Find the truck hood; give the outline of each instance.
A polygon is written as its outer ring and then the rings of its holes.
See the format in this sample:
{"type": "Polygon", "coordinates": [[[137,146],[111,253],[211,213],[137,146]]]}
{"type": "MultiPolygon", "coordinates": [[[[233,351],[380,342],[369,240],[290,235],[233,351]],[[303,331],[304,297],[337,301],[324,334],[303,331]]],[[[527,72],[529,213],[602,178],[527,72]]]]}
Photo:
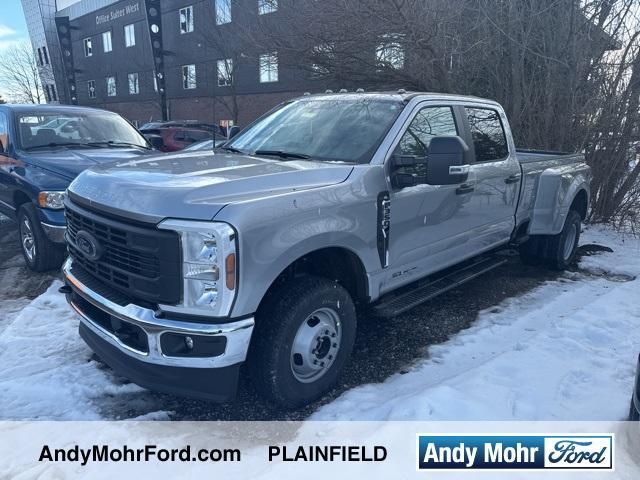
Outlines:
{"type": "Polygon", "coordinates": [[[20,156],[25,162],[44,169],[64,177],[71,180],[84,170],[90,167],[104,163],[110,163],[115,161],[136,158],[150,155],[148,150],[133,148],[111,148],[83,149],[62,148],[49,151],[27,152],[22,152],[20,156]]]}
{"type": "Polygon", "coordinates": [[[285,161],[247,155],[204,152],[156,155],[139,159],[96,166],[83,172],[69,187],[70,195],[74,201],[87,204],[112,213],[134,217],[142,221],[157,222],[165,218],[174,218],[200,220],[211,220],[226,204],[335,184],[343,182],[353,170],[353,165],[345,164],[308,161],[285,161]]]}

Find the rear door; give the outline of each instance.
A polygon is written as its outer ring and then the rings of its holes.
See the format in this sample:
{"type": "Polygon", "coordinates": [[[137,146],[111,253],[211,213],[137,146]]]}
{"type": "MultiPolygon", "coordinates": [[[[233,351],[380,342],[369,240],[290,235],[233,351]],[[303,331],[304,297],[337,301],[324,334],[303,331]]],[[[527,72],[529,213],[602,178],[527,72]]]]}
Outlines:
{"type": "Polygon", "coordinates": [[[464,113],[464,121],[467,132],[467,138],[473,153],[469,179],[469,186],[474,189],[469,196],[466,208],[470,232],[468,237],[471,250],[478,252],[494,247],[509,240],[515,226],[515,212],[518,200],[521,171],[506,118],[502,110],[492,105],[464,105],[462,109],[464,113]]]}

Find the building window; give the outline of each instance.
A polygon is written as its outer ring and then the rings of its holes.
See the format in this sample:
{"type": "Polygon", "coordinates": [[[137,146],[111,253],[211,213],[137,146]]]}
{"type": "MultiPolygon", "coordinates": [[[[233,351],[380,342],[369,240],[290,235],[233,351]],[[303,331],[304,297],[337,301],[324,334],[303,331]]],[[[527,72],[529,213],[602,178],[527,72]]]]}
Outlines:
{"type": "Polygon", "coordinates": [[[130,47],[135,46],[136,43],[135,38],[135,31],[134,24],[129,24],[124,27],[125,39],[125,45],[126,47],[130,47]]]}
{"type": "Polygon", "coordinates": [[[47,102],[50,102],[51,100],[49,88],[49,85],[45,85],[44,87],[45,97],[47,102]]]}
{"type": "Polygon", "coordinates": [[[46,46],[44,46],[43,48],[42,46],[42,51],[44,59],[45,64],[49,65],[49,61],[48,54],[46,46]]]}
{"type": "Polygon", "coordinates": [[[38,48],[37,51],[39,59],[39,63],[41,67],[42,66],[44,65],[43,60],[42,52],[40,48],[38,48]]]}
{"type": "Polygon", "coordinates": [[[402,69],[404,66],[405,54],[404,49],[401,43],[403,36],[399,34],[388,34],[382,36],[382,40],[378,45],[376,49],[376,60],[381,67],[387,67],[398,70],[402,69]]]}
{"type": "Polygon", "coordinates": [[[259,59],[260,81],[262,83],[278,82],[278,61],[277,52],[272,52],[262,55],[260,55],[259,59]]]}
{"type": "Polygon", "coordinates": [[[51,84],[53,85],[50,85],[51,97],[52,101],[58,101],[55,85],[51,84]]]}
{"type": "Polygon", "coordinates": [[[193,9],[192,5],[184,8],[180,9],[179,13],[180,25],[180,33],[183,34],[193,32],[194,28],[193,9]]]}
{"type": "Polygon", "coordinates": [[[84,49],[85,57],[91,57],[92,55],[92,42],[91,38],[85,38],[84,41],[84,49]]]}
{"type": "Polygon", "coordinates": [[[215,0],[216,16],[216,23],[219,25],[227,23],[230,23],[232,19],[231,14],[231,0],[215,0]]]}
{"type": "Polygon", "coordinates": [[[112,31],[102,32],[103,50],[106,54],[107,53],[112,51],[112,37],[111,32],[112,31]]]}
{"type": "Polygon", "coordinates": [[[128,84],[129,94],[132,95],[139,94],[139,88],[138,73],[132,73],[128,74],[128,84]]]}
{"type": "Polygon", "coordinates": [[[89,80],[87,83],[88,94],[89,98],[94,99],[96,98],[96,92],[95,81],[93,80],[89,80]]]}
{"type": "Polygon", "coordinates": [[[111,77],[107,77],[106,82],[107,92],[107,96],[113,97],[112,96],[117,96],[116,78],[113,76],[109,76],[111,77]]]}
{"type": "Polygon", "coordinates": [[[271,13],[277,11],[278,7],[278,0],[258,0],[258,11],[260,15],[271,13]]]}
{"type": "Polygon", "coordinates": [[[183,87],[185,89],[196,89],[196,66],[192,64],[193,65],[186,65],[182,67],[183,87]]]}
{"type": "Polygon", "coordinates": [[[218,86],[222,87],[227,86],[231,86],[233,82],[233,61],[234,60],[230,59],[217,60],[217,70],[218,86]]]}

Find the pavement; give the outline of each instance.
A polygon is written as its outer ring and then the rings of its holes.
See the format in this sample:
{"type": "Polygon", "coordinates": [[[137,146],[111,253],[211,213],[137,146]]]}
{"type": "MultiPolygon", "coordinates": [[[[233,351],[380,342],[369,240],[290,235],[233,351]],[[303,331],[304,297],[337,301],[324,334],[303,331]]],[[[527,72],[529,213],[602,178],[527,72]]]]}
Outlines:
{"type": "MultiPolygon", "coordinates": [[[[337,387],[321,400],[303,409],[294,412],[282,410],[261,399],[243,375],[235,403],[222,405],[147,391],[103,399],[102,403],[105,417],[114,419],[129,418],[156,410],[171,412],[170,418],[176,420],[302,420],[314,412],[319,406],[332,401],[348,389],[364,384],[381,382],[393,374],[407,372],[416,362],[425,360],[427,347],[445,342],[454,335],[472,325],[481,311],[494,308],[503,301],[530,291],[547,281],[558,279],[562,274],[535,267],[523,266],[514,253],[506,264],[472,281],[402,315],[389,319],[378,319],[361,312],[358,319],[358,332],[352,357],[337,387]]],[[[27,269],[20,253],[19,238],[15,223],[0,218],[0,323],[4,312],[15,312],[46,290],[52,281],[61,276],[56,271],[38,275],[27,269]]],[[[571,283],[570,276],[559,280],[571,283]]],[[[590,249],[582,246],[581,253],[585,253],[590,249]]],[[[125,379],[118,380],[126,384],[125,379]]]]}

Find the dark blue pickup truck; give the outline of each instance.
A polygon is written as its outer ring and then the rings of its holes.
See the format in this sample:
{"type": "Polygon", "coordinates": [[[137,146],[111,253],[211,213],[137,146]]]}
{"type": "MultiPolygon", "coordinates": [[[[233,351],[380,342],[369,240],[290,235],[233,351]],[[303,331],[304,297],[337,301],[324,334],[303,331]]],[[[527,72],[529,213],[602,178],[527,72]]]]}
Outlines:
{"type": "Polygon", "coordinates": [[[66,226],[63,207],[64,193],[71,181],[83,170],[96,164],[131,159],[151,153],[152,149],[147,140],[127,121],[115,113],[97,109],[66,106],[23,105],[0,105],[0,212],[18,221],[23,255],[29,267],[37,271],[59,268],[65,256],[64,235],[66,226]]]}

